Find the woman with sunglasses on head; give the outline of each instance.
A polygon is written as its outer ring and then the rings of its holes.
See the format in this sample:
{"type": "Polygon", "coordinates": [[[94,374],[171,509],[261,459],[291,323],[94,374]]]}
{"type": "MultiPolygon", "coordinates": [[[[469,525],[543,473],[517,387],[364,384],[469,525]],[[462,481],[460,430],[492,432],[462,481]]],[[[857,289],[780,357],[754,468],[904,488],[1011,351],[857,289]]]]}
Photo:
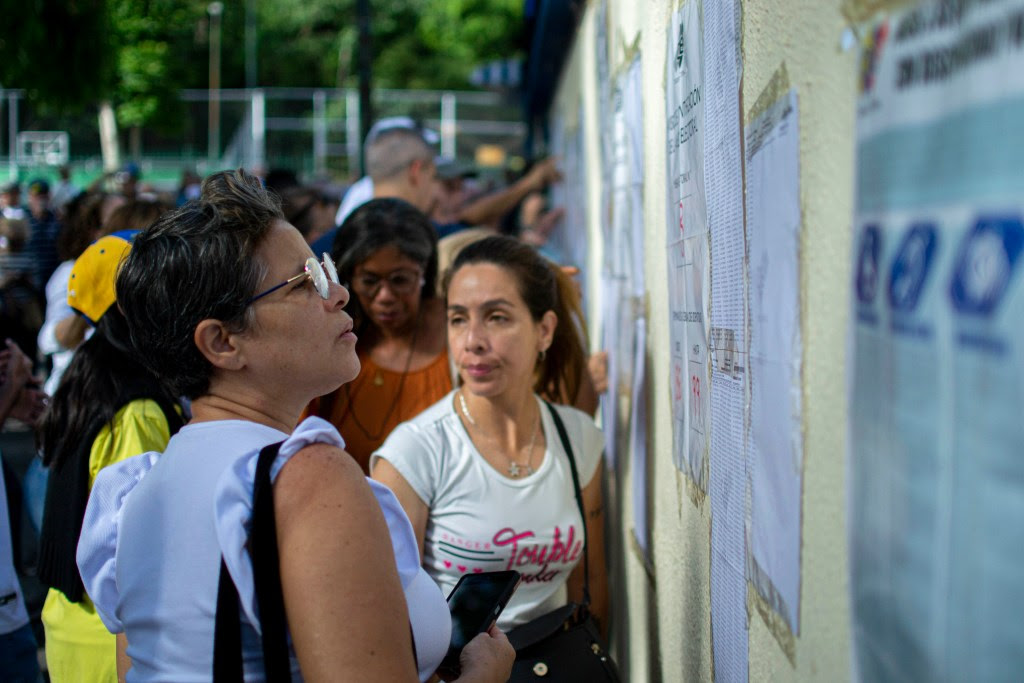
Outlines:
{"type": "Polygon", "coordinates": [[[353,296],[347,310],[351,313],[359,340],[357,348],[361,369],[354,381],[312,403],[309,411],[328,420],[338,428],[346,442],[348,451],[366,472],[371,454],[400,422],[411,419],[450,391],[452,386],[446,343],[443,303],[436,295],[437,263],[437,237],[428,218],[410,204],[392,197],[371,200],[351,213],[338,232],[333,250],[342,282],[348,282],[353,296]]]}
{"type": "Polygon", "coordinates": [[[607,612],[607,584],[604,559],[601,481],[603,437],[590,418],[572,407],[547,405],[538,394],[569,382],[564,373],[580,366],[585,354],[559,289],[555,268],[529,247],[509,237],[490,237],[463,248],[446,277],[447,340],[462,385],[414,419],[399,426],[372,458],[373,477],[393,490],[412,521],[427,572],[448,592],[463,574],[501,569],[517,569],[524,580],[497,622],[502,629],[517,626],[571,602],[583,601],[585,568],[589,564],[590,610],[603,623],[607,612]],[[574,479],[578,479],[585,519],[581,517],[574,479]],[[564,425],[567,442],[562,439],[555,413],[564,425]]]}
{"type": "MultiPolygon", "coordinates": [[[[191,400],[192,420],[171,439],[163,454],[146,453],[102,471],[93,488],[112,504],[88,506],[77,561],[86,587],[107,627],[118,634],[118,650],[129,681],[214,680],[427,680],[446,652],[451,620],[442,594],[419,568],[413,532],[393,494],[362,476],[335,429],[316,417],[298,421],[308,401],[354,378],[359,368],[351,319],[342,309],[349,300],[329,257],[316,259],[298,231],[284,220],[278,204],[252,175],[241,171],[214,174],[205,180],[200,199],[167,214],[139,236],[119,273],[116,290],[135,345],[152,372],[191,400]],[[260,561],[269,546],[277,555],[273,562],[260,561]]],[[[512,657],[506,638],[494,629],[470,642],[462,657],[463,680],[496,681],[507,679],[512,657]]]]}

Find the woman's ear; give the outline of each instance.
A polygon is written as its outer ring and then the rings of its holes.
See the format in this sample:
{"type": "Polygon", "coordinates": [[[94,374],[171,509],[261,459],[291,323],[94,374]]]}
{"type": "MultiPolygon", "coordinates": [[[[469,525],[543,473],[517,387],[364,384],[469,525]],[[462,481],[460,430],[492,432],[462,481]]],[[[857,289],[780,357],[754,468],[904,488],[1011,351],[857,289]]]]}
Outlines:
{"type": "Polygon", "coordinates": [[[214,319],[205,319],[198,324],[194,333],[194,342],[202,355],[216,368],[230,370],[237,370],[245,365],[244,356],[237,344],[237,336],[229,330],[222,321],[214,319]]]}
{"type": "Polygon", "coordinates": [[[541,348],[537,351],[546,351],[552,343],[554,334],[558,321],[557,315],[554,311],[548,310],[542,317],[538,325],[540,336],[541,348]]]}

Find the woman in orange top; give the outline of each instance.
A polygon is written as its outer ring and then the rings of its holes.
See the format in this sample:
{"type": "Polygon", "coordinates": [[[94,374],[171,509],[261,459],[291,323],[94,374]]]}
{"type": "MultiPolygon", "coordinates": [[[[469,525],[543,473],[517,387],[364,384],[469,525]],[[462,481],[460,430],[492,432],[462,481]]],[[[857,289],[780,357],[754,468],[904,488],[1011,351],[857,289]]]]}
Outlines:
{"type": "Polygon", "coordinates": [[[346,442],[346,449],[367,472],[370,456],[398,424],[414,417],[453,389],[446,344],[446,320],[443,302],[435,295],[438,272],[436,232],[426,216],[406,202],[391,198],[371,200],[352,213],[339,230],[332,252],[342,282],[347,282],[353,295],[347,309],[354,321],[361,369],[355,380],[312,403],[308,412],[326,418],[339,429],[346,442]]]}

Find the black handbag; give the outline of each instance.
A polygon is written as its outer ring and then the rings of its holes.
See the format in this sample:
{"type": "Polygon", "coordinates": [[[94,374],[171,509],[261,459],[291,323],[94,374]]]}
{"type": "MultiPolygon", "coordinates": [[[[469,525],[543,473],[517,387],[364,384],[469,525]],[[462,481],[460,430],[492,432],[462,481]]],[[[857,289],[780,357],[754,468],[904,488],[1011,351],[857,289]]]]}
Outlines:
{"type": "Polygon", "coordinates": [[[589,571],[586,519],[578,473],[573,452],[564,424],[554,407],[545,401],[569,461],[577,503],[583,522],[584,546],[584,583],[582,604],[570,603],[510,630],[507,635],[517,654],[509,682],[516,683],[531,681],[551,681],[561,683],[618,682],[622,679],[590,612],[589,571]]]}

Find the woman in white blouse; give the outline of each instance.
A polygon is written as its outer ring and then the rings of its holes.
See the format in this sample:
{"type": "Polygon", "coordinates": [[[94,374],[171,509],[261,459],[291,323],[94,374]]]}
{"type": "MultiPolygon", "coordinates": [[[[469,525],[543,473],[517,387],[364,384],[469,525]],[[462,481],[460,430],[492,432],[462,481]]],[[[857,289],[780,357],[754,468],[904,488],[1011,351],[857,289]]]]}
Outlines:
{"type": "MultiPolygon", "coordinates": [[[[163,454],[144,454],[105,469],[94,485],[79,544],[78,563],[86,587],[107,627],[119,634],[118,650],[129,658],[128,681],[209,680],[213,670],[214,628],[221,557],[239,593],[243,679],[264,680],[259,617],[255,604],[252,563],[247,550],[256,455],[263,446],[284,440],[270,473],[292,680],[410,680],[430,678],[447,649],[450,618],[443,596],[419,568],[413,533],[397,502],[383,486],[369,485],[331,425],[314,417],[296,425],[308,400],[333,390],[359,372],[351,319],[342,309],[349,299],[329,259],[315,259],[299,232],[283,220],[278,204],[253,176],[241,171],[217,173],[204,181],[201,199],[165,215],[138,237],[118,276],[117,291],[136,349],[150,369],[191,400],[192,420],[174,436],[163,454]]],[[[463,681],[506,680],[514,654],[504,635],[494,629],[469,643],[462,658],[463,681]]]]}

